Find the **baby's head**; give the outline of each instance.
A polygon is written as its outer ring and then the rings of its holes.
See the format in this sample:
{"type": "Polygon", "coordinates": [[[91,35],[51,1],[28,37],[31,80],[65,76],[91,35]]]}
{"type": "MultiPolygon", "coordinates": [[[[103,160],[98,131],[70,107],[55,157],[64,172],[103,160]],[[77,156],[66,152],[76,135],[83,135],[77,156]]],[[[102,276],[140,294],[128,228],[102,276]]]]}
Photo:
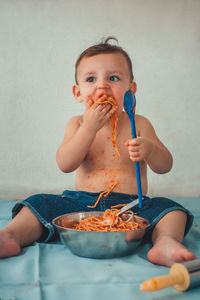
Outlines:
{"type": "Polygon", "coordinates": [[[109,42],[110,40],[114,40],[117,42],[118,42],[116,38],[112,37],[108,37],[104,42],[94,45],[84,50],[78,58],[75,65],[75,78],[76,84],[78,83],[77,76],[77,70],[79,65],[83,58],[90,57],[101,54],[112,54],[120,53],[123,55],[127,62],[129,71],[130,73],[130,81],[131,83],[134,79],[132,68],[132,63],[130,58],[126,51],[123,50],[120,46],[111,44],[109,42]]]}

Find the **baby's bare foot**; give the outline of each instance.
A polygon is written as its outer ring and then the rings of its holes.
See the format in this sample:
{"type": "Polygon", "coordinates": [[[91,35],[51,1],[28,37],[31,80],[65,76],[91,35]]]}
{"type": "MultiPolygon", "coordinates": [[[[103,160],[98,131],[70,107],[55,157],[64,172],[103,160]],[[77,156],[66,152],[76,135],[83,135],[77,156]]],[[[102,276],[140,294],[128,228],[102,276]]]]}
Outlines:
{"type": "Polygon", "coordinates": [[[20,252],[20,246],[17,240],[12,237],[9,233],[1,232],[0,233],[0,258],[4,258],[18,255],[20,252]]]}
{"type": "Polygon", "coordinates": [[[182,245],[182,244],[175,240],[170,237],[163,237],[163,238],[156,242],[147,255],[150,262],[161,265],[169,266],[169,267],[173,264],[179,262],[183,262],[197,258],[195,256],[195,255],[182,245]]]}

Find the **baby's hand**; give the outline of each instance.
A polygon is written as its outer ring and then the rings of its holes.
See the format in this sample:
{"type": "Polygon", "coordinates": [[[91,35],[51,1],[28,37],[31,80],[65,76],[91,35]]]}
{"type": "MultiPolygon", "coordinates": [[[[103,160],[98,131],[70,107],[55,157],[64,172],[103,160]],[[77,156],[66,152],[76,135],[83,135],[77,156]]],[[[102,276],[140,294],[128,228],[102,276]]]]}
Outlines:
{"type": "Polygon", "coordinates": [[[125,144],[128,148],[130,159],[134,162],[138,162],[147,159],[153,150],[153,143],[152,141],[142,137],[138,137],[136,138],[127,140],[125,144]]]}
{"type": "Polygon", "coordinates": [[[99,98],[99,102],[101,103],[95,102],[93,100],[89,99],[86,106],[86,110],[84,114],[84,124],[91,130],[96,132],[106,124],[110,118],[114,113],[117,109],[117,106],[112,106],[109,104],[108,103],[102,104],[101,99],[102,98],[102,101],[104,96],[99,98]]]}

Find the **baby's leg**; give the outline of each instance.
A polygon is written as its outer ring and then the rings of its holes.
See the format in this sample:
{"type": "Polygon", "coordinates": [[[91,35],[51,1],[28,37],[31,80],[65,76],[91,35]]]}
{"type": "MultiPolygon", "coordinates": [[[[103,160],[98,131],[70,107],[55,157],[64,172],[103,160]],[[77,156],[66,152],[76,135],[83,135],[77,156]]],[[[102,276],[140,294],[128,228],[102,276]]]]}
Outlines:
{"type": "Polygon", "coordinates": [[[0,231],[0,258],[6,257],[15,256],[19,254],[21,248],[29,245],[39,239],[43,232],[44,228],[42,224],[38,220],[28,208],[24,206],[21,210],[4,229],[0,231]]]}
{"type": "Polygon", "coordinates": [[[189,260],[195,259],[195,255],[186,248],[181,244],[184,236],[185,227],[187,219],[187,215],[183,211],[177,210],[169,213],[162,218],[155,227],[152,234],[152,238],[153,246],[148,254],[148,258],[152,263],[169,266],[176,262],[183,262],[189,260]]]}

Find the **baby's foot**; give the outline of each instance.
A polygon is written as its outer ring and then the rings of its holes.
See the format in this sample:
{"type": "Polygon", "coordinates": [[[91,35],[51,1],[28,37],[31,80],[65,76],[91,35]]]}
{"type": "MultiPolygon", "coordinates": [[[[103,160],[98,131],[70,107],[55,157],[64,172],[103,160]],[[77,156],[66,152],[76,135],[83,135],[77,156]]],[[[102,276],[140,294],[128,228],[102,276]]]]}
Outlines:
{"type": "Polygon", "coordinates": [[[164,265],[169,267],[173,264],[177,262],[184,262],[190,260],[196,259],[195,255],[182,245],[182,244],[175,240],[170,237],[164,237],[157,241],[148,253],[148,257],[149,261],[155,264],[164,265]]]}
{"type": "Polygon", "coordinates": [[[9,234],[1,231],[0,234],[0,258],[4,258],[18,255],[20,252],[20,246],[17,240],[15,239],[9,234]]]}

